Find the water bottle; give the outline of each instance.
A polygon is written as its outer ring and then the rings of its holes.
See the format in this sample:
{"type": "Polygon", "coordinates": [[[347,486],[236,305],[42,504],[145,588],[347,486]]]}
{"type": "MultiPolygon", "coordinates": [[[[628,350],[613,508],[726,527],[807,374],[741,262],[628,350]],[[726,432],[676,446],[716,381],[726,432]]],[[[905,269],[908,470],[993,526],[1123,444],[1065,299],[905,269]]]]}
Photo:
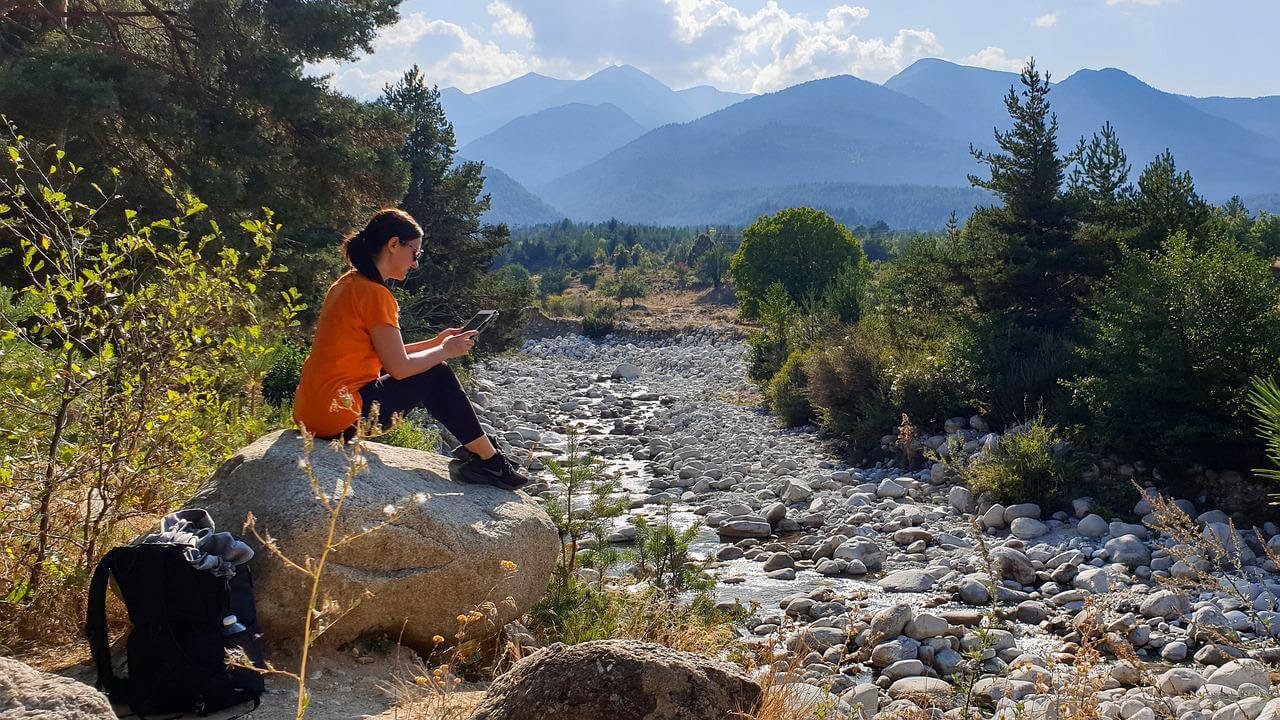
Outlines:
{"type": "Polygon", "coordinates": [[[239,622],[236,615],[232,614],[223,618],[223,632],[225,636],[230,636],[245,632],[247,628],[239,622]]]}

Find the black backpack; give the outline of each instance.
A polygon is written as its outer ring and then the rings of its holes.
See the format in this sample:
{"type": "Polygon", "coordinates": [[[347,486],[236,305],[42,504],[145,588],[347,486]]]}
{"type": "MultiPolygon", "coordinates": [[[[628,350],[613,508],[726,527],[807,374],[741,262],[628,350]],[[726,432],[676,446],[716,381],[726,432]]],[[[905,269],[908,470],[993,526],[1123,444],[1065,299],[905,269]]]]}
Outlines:
{"type": "Polygon", "coordinates": [[[203,715],[252,700],[255,710],[265,689],[263,675],[248,668],[227,668],[227,650],[239,646],[256,666],[262,666],[262,649],[248,565],[240,566],[229,580],[193,567],[183,555],[188,546],[169,544],[143,544],[113,548],[98,564],[90,585],[86,631],[98,673],[98,686],[114,702],[127,704],[139,717],[155,713],[195,713],[203,715]],[[104,606],[109,578],[113,575],[133,626],[127,641],[128,678],[117,678],[112,669],[104,606]],[[233,614],[246,629],[233,635],[224,635],[223,618],[233,614]]]}

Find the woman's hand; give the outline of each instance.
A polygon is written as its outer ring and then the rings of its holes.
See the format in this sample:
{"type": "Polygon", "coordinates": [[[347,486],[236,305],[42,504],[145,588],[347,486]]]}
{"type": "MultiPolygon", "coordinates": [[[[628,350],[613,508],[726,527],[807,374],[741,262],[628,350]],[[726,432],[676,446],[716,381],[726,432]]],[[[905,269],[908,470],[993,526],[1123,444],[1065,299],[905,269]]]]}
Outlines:
{"type": "Polygon", "coordinates": [[[447,359],[459,357],[468,353],[475,346],[475,338],[479,331],[472,331],[462,332],[460,328],[447,330],[440,334],[451,333],[441,342],[440,347],[444,352],[447,359]]]}
{"type": "Polygon", "coordinates": [[[430,342],[431,346],[438,346],[451,336],[462,332],[462,328],[447,328],[443,330],[430,342]]]}

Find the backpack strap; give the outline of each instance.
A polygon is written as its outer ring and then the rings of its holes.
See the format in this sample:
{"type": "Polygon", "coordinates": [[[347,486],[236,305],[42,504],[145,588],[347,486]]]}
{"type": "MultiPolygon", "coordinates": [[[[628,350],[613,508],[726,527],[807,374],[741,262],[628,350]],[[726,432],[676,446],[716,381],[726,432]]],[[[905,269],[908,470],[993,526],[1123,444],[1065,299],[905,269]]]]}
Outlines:
{"type": "Polygon", "coordinates": [[[114,549],[101,559],[96,568],[89,587],[89,593],[86,623],[86,635],[98,675],[97,686],[118,702],[127,701],[125,690],[125,682],[115,676],[112,668],[105,608],[106,593],[110,574],[110,566],[116,554],[114,549]]]}

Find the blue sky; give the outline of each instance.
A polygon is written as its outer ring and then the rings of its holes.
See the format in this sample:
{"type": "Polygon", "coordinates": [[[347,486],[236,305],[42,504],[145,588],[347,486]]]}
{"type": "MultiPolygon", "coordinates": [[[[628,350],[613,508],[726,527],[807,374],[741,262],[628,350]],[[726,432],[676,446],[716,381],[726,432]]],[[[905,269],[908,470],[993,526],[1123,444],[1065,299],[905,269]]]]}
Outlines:
{"type": "Polygon", "coordinates": [[[312,71],[332,74],[332,85],[355,96],[371,97],[413,63],[423,67],[434,83],[474,91],[534,71],[561,78],[580,78],[611,64],[632,64],[677,89],[704,83],[735,91],[768,92],[810,79],[846,73],[879,83],[923,56],[1000,69],[1017,69],[1030,54],[1058,80],[1081,68],[1121,67],[1159,89],[1186,94],[1239,96],[1280,95],[1280,45],[1274,38],[1280,23],[1280,0],[866,0],[844,3],[816,0],[409,0],[401,6],[401,22],[378,35],[374,53],[347,64],[323,63],[312,71]]]}

